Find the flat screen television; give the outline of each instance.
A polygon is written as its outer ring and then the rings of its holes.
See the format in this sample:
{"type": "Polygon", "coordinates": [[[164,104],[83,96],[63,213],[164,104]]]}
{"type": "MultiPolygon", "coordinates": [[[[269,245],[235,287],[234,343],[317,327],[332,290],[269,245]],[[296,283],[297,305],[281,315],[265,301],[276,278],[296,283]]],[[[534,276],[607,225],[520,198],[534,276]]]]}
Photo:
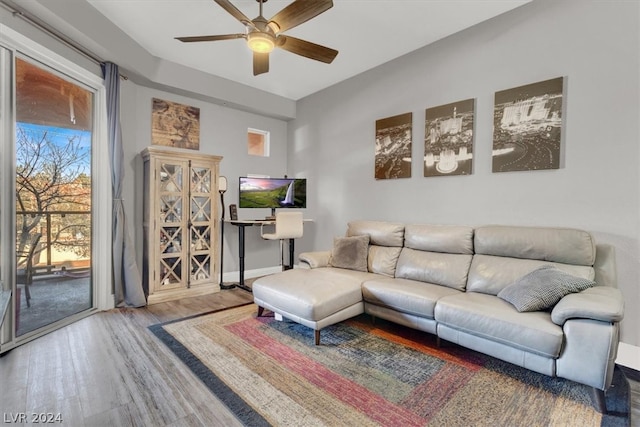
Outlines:
{"type": "Polygon", "coordinates": [[[270,208],[273,212],[279,208],[306,208],[306,179],[302,178],[273,178],[239,177],[239,208],[270,208]]]}

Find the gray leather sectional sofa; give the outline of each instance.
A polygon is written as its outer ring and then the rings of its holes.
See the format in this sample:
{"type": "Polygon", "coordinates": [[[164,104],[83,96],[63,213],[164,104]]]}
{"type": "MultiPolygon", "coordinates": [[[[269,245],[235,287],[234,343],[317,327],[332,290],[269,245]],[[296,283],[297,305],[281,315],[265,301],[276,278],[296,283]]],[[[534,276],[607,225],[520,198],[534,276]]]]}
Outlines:
{"type": "Polygon", "coordinates": [[[606,245],[597,245],[590,233],[577,229],[501,226],[410,225],[376,221],[355,221],[348,224],[347,237],[363,236],[364,241],[350,244],[366,245],[364,265],[349,253],[349,266],[334,258],[338,250],[300,254],[300,268],[260,278],[253,284],[254,300],[259,307],[259,315],[266,308],[315,330],[318,345],[322,328],[362,313],[385,319],[434,334],[443,339],[549,376],[558,376],[594,387],[597,407],[605,412],[604,392],[611,384],[619,340],[619,325],[624,313],[623,295],[616,287],[616,268],[613,247],[606,245]],[[548,308],[518,311],[519,299],[505,300],[506,288],[520,292],[522,280],[550,268],[581,283],[594,281],[583,290],[573,290],[556,303],[552,300],[548,308]]]}

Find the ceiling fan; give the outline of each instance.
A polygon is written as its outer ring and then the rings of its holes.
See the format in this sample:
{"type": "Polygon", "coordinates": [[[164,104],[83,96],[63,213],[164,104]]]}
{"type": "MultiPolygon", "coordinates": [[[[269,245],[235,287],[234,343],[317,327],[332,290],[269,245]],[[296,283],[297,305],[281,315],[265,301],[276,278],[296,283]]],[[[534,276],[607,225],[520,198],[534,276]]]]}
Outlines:
{"type": "Polygon", "coordinates": [[[260,4],[258,16],[252,20],[247,17],[228,0],[213,0],[246,27],[245,33],[219,35],[180,37],[175,39],[185,42],[194,42],[228,40],[241,38],[246,39],[249,47],[253,52],[253,76],[269,72],[269,54],[275,47],[280,48],[295,54],[326,63],[331,63],[337,55],[338,51],[324,46],[283,34],[284,32],[305,22],[321,14],[333,6],[333,0],[297,0],[285,7],[268,20],[262,16],[262,5],[268,0],[255,0],[260,4]]]}

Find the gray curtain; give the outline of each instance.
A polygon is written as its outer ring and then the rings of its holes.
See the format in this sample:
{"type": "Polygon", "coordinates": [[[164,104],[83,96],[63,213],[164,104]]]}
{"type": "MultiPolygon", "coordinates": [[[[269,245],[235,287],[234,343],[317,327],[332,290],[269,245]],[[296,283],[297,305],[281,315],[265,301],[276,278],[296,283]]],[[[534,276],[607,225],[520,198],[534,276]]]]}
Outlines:
{"type": "Polygon", "coordinates": [[[117,65],[107,62],[102,65],[102,69],[106,87],[109,151],[111,170],[113,206],[112,219],[113,223],[112,238],[112,258],[113,282],[116,306],[120,307],[124,306],[139,307],[146,305],[146,299],[144,293],[140,272],[136,262],[136,253],[127,229],[122,194],[122,182],[124,178],[122,138],[119,118],[120,90],[119,70],[117,65]]]}

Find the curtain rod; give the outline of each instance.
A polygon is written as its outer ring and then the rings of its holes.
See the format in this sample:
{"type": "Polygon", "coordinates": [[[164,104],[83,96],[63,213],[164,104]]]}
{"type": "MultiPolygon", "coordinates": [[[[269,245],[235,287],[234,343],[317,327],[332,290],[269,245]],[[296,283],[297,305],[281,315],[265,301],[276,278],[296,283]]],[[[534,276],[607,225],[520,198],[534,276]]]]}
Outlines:
{"type": "MultiPolygon", "coordinates": [[[[98,65],[102,65],[106,62],[91,52],[82,47],[61,33],[51,27],[39,19],[30,14],[23,9],[18,7],[12,3],[9,3],[4,0],[0,0],[0,5],[12,14],[13,17],[21,19],[36,28],[44,32],[58,41],[90,60],[98,65]]],[[[120,74],[120,77],[125,80],[129,80],[127,76],[120,74]]]]}

